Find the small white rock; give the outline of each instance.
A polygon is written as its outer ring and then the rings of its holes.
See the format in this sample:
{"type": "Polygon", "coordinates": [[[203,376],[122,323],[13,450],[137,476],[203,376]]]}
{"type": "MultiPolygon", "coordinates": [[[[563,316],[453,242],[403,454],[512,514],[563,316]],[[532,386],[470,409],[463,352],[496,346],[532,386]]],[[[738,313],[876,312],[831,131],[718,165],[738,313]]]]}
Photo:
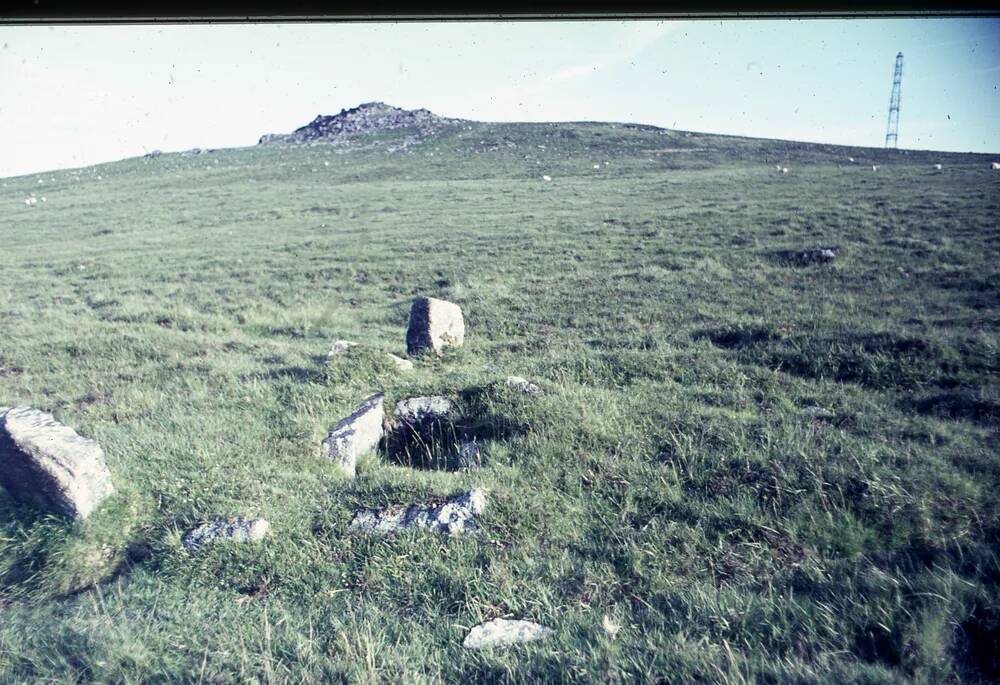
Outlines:
{"type": "Polygon", "coordinates": [[[530,621],[504,619],[498,618],[472,628],[464,640],[462,645],[467,649],[481,649],[510,646],[516,644],[539,640],[554,634],[554,630],[530,621]]]}
{"type": "Polygon", "coordinates": [[[509,376],[506,381],[507,386],[511,388],[519,391],[525,394],[534,395],[541,395],[545,393],[540,387],[524,378],[517,376],[509,376]]]}
{"type": "Polygon", "coordinates": [[[617,635],[621,628],[620,624],[616,624],[606,613],[602,619],[602,627],[612,641],[617,635]]]}
{"type": "Polygon", "coordinates": [[[334,342],[327,356],[330,358],[347,353],[350,348],[358,345],[359,343],[345,340],[339,340],[334,342]]]}
{"type": "Polygon", "coordinates": [[[412,361],[399,357],[391,353],[386,353],[390,359],[395,365],[398,370],[412,370],[414,366],[412,361]]]}
{"type": "Polygon", "coordinates": [[[547,175],[543,175],[542,177],[544,181],[551,181],[552,179],[553,178],[547,175]]]}
{"type": "Polygon", "coordinates": [[[820,419],[831,419],[836,417],[836,414],[832,411],[819,406],[810,406],[802,408],[801,412],[805,415],[820,419]]]}

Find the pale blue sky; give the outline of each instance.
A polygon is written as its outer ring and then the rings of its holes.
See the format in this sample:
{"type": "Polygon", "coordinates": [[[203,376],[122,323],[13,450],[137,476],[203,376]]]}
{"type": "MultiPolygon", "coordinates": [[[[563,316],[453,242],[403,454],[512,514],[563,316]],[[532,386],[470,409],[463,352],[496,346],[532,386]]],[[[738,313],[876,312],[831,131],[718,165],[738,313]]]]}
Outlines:
{"type": "Polygon", "coordinates": [[[1000,19],[887,19],[817,20],[526,22],[28,27],[0,26],[0,176],[87,165],[162,150],[253,145],[262,133],[290,131],[317,116],[376,99],[407,108],[425,107],[442,115],[492,121],[628,121],[698,131],[870,146],[883,144],[894,57],[899,50],[905,54],[899,147],[961,151],[1000,152],[1000,19]]]}

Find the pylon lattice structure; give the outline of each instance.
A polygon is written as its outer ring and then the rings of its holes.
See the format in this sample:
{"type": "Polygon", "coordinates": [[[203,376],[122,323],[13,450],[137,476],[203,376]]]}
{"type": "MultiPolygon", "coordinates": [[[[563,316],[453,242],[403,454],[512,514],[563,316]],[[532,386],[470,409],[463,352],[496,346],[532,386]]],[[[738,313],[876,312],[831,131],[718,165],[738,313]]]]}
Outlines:
{"type": "Polygon", "coordinates": [[[898,148],[898,134],[901,84],[903,63],[903,55],[900,51],[896,57],[893,78],[892,89],[890,99],[887,129],[885,140],[885,147],[898,148]]]}

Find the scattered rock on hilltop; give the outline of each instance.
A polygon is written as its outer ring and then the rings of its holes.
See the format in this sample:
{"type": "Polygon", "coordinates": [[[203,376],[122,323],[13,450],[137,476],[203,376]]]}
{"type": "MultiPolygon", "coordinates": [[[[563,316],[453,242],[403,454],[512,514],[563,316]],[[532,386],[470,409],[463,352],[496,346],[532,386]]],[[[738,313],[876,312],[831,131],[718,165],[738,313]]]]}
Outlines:
{"type": "Polygon", "coordinates": [[[344,109],[336,115],[319,115],[313,121],[289,134],[266,134],[260,138],[259,144],[281,144],[342,141],[355,134],[390,130],[405,129],[412,130],[419,139],[434,134],[448,126],[462,124],[464,120],[441,117],[425,109],[408,110],[392,106],[381,102],[368,102],[351,109],[344,109]]]}

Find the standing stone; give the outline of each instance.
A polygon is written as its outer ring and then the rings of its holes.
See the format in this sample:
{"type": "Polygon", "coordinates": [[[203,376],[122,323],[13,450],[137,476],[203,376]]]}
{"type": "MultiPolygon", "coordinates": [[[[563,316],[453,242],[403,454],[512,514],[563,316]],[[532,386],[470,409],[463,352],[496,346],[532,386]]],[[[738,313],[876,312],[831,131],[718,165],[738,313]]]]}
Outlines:
{"type": "Polygon", "coordinates": [[[457,347],[464,343],[464,319],[460,308],[457,304],[434,298],[424,297],[416,299],[411,308],[407,337],[407,350],[409,355],[416,355],[427,349],[432,349],[440,356],[444,347],[452,346],[457,347]]]}
{"type": "Polygon", "coordinates": [[[470,649],[479,649],[510,646],[514,644],[538,640],[554,634],[554,630],[530,621],[502,619],[498,618],[474,627],[463,641],[463,647],[470,649]]]}
{"type": "Polygon", "coordinates": [[[206,544],[218,541],[243,542],[252,542],[260,540],[266,536],[270,530],[270,523],[263,518],[249,519],[234,518],[234,519],[212,521],[201,525],[188,532],[182,541],[182,546],[189,550],[196,550],[206,544]]]}
{"type": "Polygon", "coordinates": [[[15,498],[30,501],[46,510],[83,520],[107,497],[114,491],[102,448],[93,440],[80,436],[72,429],[57,422],[51,414],[26,406],[11,408],[0,408],[0,483],[15,498]]]}
{"type": "Polygon", "coordinates": [[[466,534],[475,534],[477,530],[476,518],[484,511],[486,503],[486,490],[477,488],[458,496],[453,497],[439,504],[427,505],[394,506],[381,509],[368,509],[357,511],[350,525],[351,530],[379,533],[396,533],[407,529],[418,528],[427,529],[454,537],[466,534]]]}
{"type": "Polygon", "coordinates": [[[358,456],[376,447],[383,435],[383,409],[384,395],[380,393],[368,398],[349,416],[340,421],[330,432],[322,444],[323,453],[341,467],[346,474],[353,478],[358,456]]]}

